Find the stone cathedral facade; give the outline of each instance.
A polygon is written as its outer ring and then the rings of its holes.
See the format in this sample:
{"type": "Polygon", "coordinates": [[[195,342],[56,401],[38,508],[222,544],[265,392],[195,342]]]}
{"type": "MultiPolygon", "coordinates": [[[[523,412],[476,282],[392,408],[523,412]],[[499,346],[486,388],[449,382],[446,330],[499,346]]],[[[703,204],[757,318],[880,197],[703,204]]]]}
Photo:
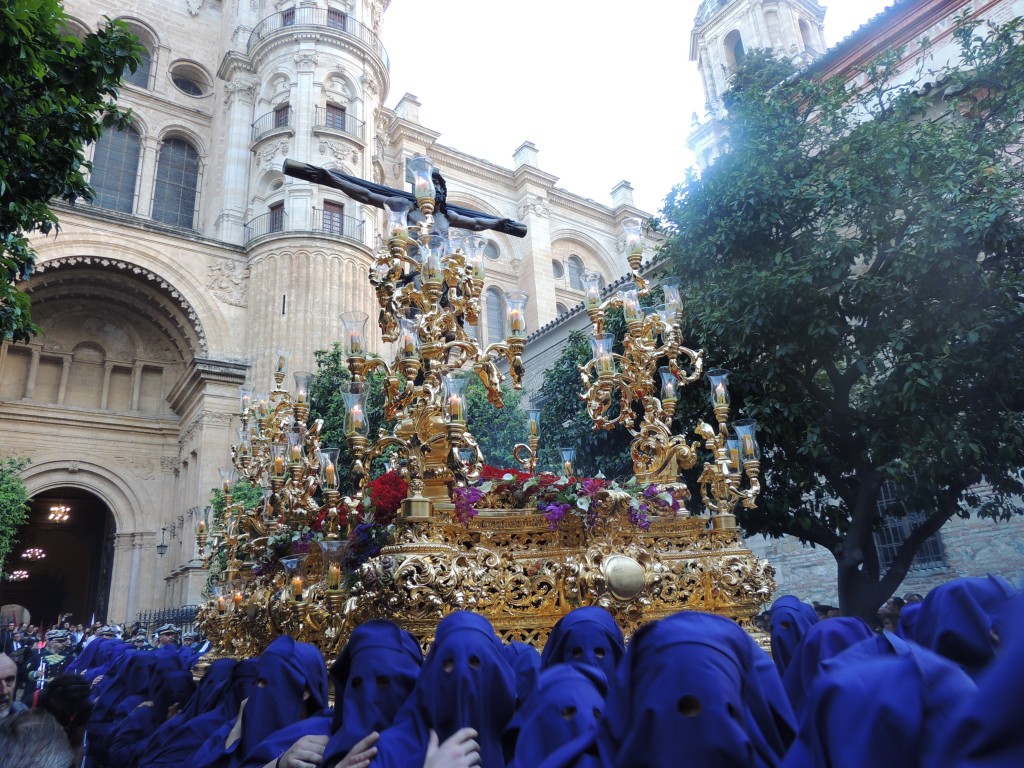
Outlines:
{"type": "Polygon", "coordinates": [[[105,16],[125,20],[147,49],[143,66],[127,79],[118,102],[135,114],[130,130],[108,133],[90,149],[95,203],[59,207],[60,236],[37,240],[38,269],[26,284],[42,334],[28,344],[0,347],[0,452],[33,460],[24,477],[33,500],[33,521],[59,498],[72,506],[71,529],[30,527],[22,543],[51,547],[48,564],[32,568],[39,577],[8,587],[0,603],[24,601],[43,622],[59,611],[132,621],[140,610],[196,603],[204,583],[193,534],[236,437],[239,386],[270,389],[272,358],[280,348],[291,351],[291,370],[315,371],[314,352],[340,338],[339,313],[358,309],[377,316],[367,272],[382,223],[380,210],[353,202],[337,191],[281,175],[285,157],[405,189],[405,159],[428,154],[447,179],[449,202],[526,222],[530,234],[521,240],[490,232],[481,336],[501,335],[504,290],[528,291],[528,323],[538,329],[582,300],[581,272],[596,269],[610,282],[628,270],[619,237],[622,218],[649,215],[634,208],[629,183],[618,184],[605,205],[556,187],[557,178],[538,167],[538,150],[527,141],[514,152],[509,169],[442,145],[440,134],[419,122],[416,96],[391,97],[384,0],[66,0],[70,34],[83,34],[105,16]]]}

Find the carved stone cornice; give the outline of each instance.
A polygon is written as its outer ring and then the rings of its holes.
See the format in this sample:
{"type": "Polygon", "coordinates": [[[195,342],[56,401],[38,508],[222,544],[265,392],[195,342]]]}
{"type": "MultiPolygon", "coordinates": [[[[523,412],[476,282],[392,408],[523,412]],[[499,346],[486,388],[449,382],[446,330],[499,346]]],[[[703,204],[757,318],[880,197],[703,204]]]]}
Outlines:
{"type": "Polygon", "coordinates": [[[190,363],[188,368],[171,390],[167,399],[172,409],[179,414],[186,414],[203,395],[206,387],[212,384],[219,384],[234,387],[241,386],[245,381],[249,367],[248,363],[231,361],[219,361],[202,358],[194,358],[190,363]]]}

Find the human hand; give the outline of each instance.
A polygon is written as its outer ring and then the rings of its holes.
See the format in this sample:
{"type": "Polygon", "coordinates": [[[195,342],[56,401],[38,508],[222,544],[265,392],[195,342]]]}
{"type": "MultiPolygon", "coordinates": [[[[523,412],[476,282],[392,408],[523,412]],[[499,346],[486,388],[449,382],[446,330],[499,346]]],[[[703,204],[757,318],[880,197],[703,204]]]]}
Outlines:
{"type": "Polygon", "coordinates": [[[366,768],[377,755],[377,748],[374,746],[380,738],[379,733],[372,732],[355,744],[345,757],[333,767],[336,768],[366,768]]]}
{"type": "Polygon", "coordinates": [[[427,753],[423,768],[469,768],[480,765],[479,745],[475,740],[478,734],[473,728],[462,728],[444,742],[439,745],[439,739],[435,731],[431,730],[427,753]]]}
{"type": "Polygon", "coordinates": [[[317,768],[321,763],[329,738],[325,735],[306,735],[297,740],[277,761],[275,768],[317,768]]]}

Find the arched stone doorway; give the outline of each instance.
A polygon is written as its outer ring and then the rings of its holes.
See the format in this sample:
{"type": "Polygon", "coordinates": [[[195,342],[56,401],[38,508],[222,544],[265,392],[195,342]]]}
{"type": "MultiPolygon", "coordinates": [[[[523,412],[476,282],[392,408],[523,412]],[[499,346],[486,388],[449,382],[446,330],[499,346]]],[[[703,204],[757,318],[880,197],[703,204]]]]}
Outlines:
{"type": "Polygon", "coordinates": [[[55,625],[59,617],[70,613],[73,624],[105,619],[109,602],[115,528],[114,516],[104,500],[87,490],[67,486],[47,489],[32,498],[28,524],[20,533],[11,557],[11,568],[27,571],[27,579],[6,583],[2,603],[18,603],[31,611],[32,622],[45,626],[55,625]],[[59,523],[50,519],[51,513],[58,506],[68,507],[67,520],[59,523]],[[46,556],[36,559],[22,557],[31,550],[40,550],[46,556]]]}

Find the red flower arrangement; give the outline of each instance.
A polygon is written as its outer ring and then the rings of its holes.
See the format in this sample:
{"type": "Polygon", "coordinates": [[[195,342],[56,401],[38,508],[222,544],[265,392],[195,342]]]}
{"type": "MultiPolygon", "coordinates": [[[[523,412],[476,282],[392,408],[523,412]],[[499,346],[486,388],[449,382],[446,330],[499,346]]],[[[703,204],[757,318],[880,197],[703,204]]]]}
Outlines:
{"type": "Polygon", "coordinates": [[[390,471],[369,482],[367,488],[371,506],[374,512],[375,522],[382,525],[387,525],[393,522],[403,500],[408,495],[408,484],[395,471],[390,471]]]}

